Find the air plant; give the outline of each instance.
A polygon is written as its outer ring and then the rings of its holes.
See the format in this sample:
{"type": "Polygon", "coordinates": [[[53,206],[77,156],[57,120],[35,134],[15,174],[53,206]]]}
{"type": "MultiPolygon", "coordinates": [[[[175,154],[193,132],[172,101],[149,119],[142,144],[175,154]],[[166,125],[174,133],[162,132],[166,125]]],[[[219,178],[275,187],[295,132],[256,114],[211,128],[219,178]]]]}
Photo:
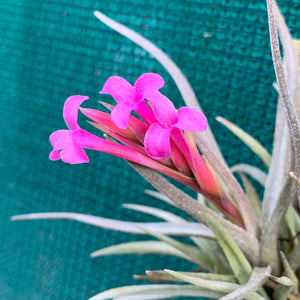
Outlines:
{"type": "Polygon", "coordinates": [[[109,112],[79,106],[89,97],[79,95],[71,96],[66,100],[63,114],[68,130],[58,130],[49,137],[54,150],[50,154],[50,160],[62,160],[70,164],[87,163],[89,159],[84,148],[108,153],[123,158],[159,192],[150,191],[152,195],[188,213],[192,220],[158,208],[144,205],[126,204],[129,209],[151,215],[163,220],[163,222],[145,223],[127,222],[74,213],[40,213],[14,216],[11,220],[54,219],[71,219],[97,226],[125,232],[152,236],[156,240],[138,241],[115,245],[92,252],[91,257],[113,254],[136,253],[149,253],[173,255],[194,263],[198,271],[189,272],[175,269],[147,270],[145,275],[135,275],[137,279],[148,280],[151,284],[120,287],[105,291],[91,298],[92,300],[109,299],[163,299],[185,296],[227,300],[232,299],[258,299],[293,300],[300,299],[299,289],[300,269],[300,217],[299,213],[300,131],[299,119],[296,109],[299,105],[297,97],[298,78],[296,48],[275,0],[267,0],[267,6],[272,54],[277,81],[276,88],[279,94],[272,156],[267,152],[260,143],[240,128],[222,117],[216,118],[255,152],[269,170],[267,175],[255,166],[244,164],[229,168],[220,152],[191,86],[178,67],[158,48],[140,35],[96,11],[95,15],[99,20],[138,44],[154,56],[166,69],[174,80],[187,106],[176,110],[172,102],[160,92],[165,82],[159,74],[149,73],[141,75],[133,86],[122,77],[114,76],[107,79],[100,93],[109,94],[115,99],[116,105],[100,102],[109,112]],[[103,138],[81,129],[77,123],[78,110],[90,119],[89,123],[104,133],[103,138]],[[165,176],[175,179],[198,193],[200,198],[194,199],[169,181],[165,176]],[[255,188],[247,176],[253,177],[265,187],[263,201],[259,201],[255,188]],[[281,58],[278,35],[284,52],[284,65],[281,58]],[[232,173],[239,172],[244,189],[232,173]],[[189,238],[192,244],[179,241],[178,236],[189,238]]]}

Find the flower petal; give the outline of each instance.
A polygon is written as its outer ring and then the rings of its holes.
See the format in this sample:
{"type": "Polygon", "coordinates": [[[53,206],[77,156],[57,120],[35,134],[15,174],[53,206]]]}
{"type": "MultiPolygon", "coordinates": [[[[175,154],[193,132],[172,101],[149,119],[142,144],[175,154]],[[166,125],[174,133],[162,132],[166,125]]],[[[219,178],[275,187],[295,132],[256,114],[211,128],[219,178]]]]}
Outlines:
{"type": "Polygon", "coordinates": [[[76,143],[74,141],[72,137],[72,130],[59,130],[50,135],[50,141],[53,147],[53,151],[50,153],[49,158],[51,160],[56,160],[61,159],[65,162],[72,164],[86,163],[90,161],[84,150],[76,143]]]}
{"type": "Polygon", "coordinates": [[[127,81],[123,78],[118,76],[113,76],[109,78],[108,78],[105,83],[103,88],[100,92],[100,94],[110,94],[118,104],[125,101],[133,104],[134,103],[139,100],[136,92],[132,85],[127,81]]]}
{"type": "Polygon", "coordinates": [[[134,87],[138,94],[141,96],[143,95],[144,91],[148,90],[146,89],[153,90],[158,90],[162,87],[164,86],[164,82],[163,78],[159,75],[154,73],[146,73],[142,75],[135,81],[134,87]]]}
{"type": "Polygon", "coordinates": [[[187,107],[183,107],[179,109],[177,113],[178,119],[177,123],[172,126],[188,131],[199,131],[201,132],[206,130],[207,128],[207,120],[203,113],[194,109],[187,107]]]}
{"type": "Polygon", "coordinates": [[[172,102],[166,97],[159,92],[157,91],[150,90],[146,90],[144,93],[144,97],[150,102],[155,116],[157,120],[162,126],[167,128],[168,127],[177,122],[177,115],[176,110],[172,102]]]}
{"type": "Polygon", "coordinates": [[[74,95],[75,96],[70,96],[66,101],[64,105],[63,114],[64,119],[66,124],[70,130],[74,130],[79,128],[78,123],[77,125],[78,111],[80,105],[86,100],[90,98],[88,96],[74,95]]]}
{"type": "Polygon", "coordinates": [[[130,115],[132,108],[132,104],[127,102],[119,102],[114,108],[111,114],[111,119],[114,124],[118,127],[122,129],[126,129],[128,125],[130,115]]]}
{"type": "Polygon", "coordinates": [[[147,154],[154,159],[160,159],[164,157],[168,158],[169,159],[171,154],[170,143],[170,136],[171,128],[165,129],[167,128],[163,128],[160,124],[156,122],[151,125],[146,133],[144,143],[147,154]]]}

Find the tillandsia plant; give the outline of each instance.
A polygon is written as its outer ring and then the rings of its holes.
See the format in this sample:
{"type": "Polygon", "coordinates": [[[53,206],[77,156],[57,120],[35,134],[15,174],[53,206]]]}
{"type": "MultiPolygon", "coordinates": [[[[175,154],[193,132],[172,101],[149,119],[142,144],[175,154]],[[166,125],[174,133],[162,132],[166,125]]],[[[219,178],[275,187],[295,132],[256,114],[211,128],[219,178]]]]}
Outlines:
{"type": "Polygon", "coordinates": [[[193,217],[192,221],[159,208],[126,203],[127,208],[157,217],[164,222],[148,223],[125,222],[87,215],[72,213],[43,213],[13,216],[12,220],[53,219],[72,219],[100,227],[126,232],[150,235],[157,240],[132,242],[116,245],[93,252],[92,257],[110,254],[139,253],[153,253],[173,255],[194,263],[199,271],[187,272],[176,269],[148,270],[145,275],[135,275],[137,279],[149,280],[152,284],[121,287],[102,292],[90,299],[166,299],[180,296],[207,297],[214,299],[258,299],[293,300],[300,299],[299,289],[300,269],[300,218],[299,214],[300,128],[297,112],[299,105],[297,98],[298,78],[296,49],[283,18],[274,0],[267,0],[271,46],[277,82],[275,86],[279,94],[276,124],[272,157],[261,144],[244,131],[222,117],[217,119],[250,147],[262,160],[269,170],[268,176],[255,166],[244,164],[229,169],[216,143],[190,85],[177,66],[158,48],[141,36],[98,12],[94,12],[97,18],[150,52],[168,71],[177,85],[187,105],[176,110],[172,102],[160,92],[165,82],[159,74],[147,73],[138,77],[134,85],[117,76],[110,77],[104,84],[101,94],[109,94],[115,99],[116,105],[101,102],[108,112],[79,107],[89,97],[78,95],[69,97],[65,102],[63,116],[68,129],[55,131],[49,138],[53,148],[49,158],[73,164],[90,162],[85,149],[100,151],[124,158],[133,168],[157,189],[152,195],[186,212],[193,217]],[[90,119],[89,123],[104,133],[104,137],[100,137],[80,128],[77,122],[78,110],[90,119]],[[164,175],[174,179],[200,194],[197,201],[174,185],[164,175]],[[259,201],[256,190],[247,176],[251,176],[265,187],[263,202],[259,201]],[[278,34],[284,51],[284,65],[281,59],[278,34]],[[193,244],[179,241],[178,236],[188,237],[193,244]],[[239,172],[244,189],[234,176],[233,172],[239,172]]]}

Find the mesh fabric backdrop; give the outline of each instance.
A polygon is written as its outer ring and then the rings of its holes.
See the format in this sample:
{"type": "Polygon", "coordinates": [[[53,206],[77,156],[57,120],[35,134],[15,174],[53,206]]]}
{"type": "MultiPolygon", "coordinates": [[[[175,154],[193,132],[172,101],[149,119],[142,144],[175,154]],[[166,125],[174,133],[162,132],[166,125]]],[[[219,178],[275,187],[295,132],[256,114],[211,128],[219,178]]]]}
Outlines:
{"type": "MultiPolygon", "coordinates": [[[[180,260],[161,256],[159,260],[150,255],[140,256],[111,256],[94,259],[89,259],[89,253],[97,249],[114,244],[142,238],[92,227],[71,221],[32,221],[10,223],[10,215],[34,212],[65,211],[84,213],[126,220],[144,221],[145,216],[121,208],[121,202],[160,204],[143,193],[144,189],[151,187],[131,169],[122,159],[111,157],[107,154],[88,152],[91,164],[75,165],[48,161],[48,155],[51,149],[48,139],[50,133],[65,126],[62,116],[63,103],[68,96],[76,94],[90,95],[89,107],[98,108],[97,100],[103,99],[98,93],[107,78],[112,75],[120,75],[133,83],[138,76],[147,72],[157,72],[165,78],[166,85],[163,91],[179,107],[183,101],[172,80],[162,66],[145,51],[99,22],[93,15],[93,10],[97,9],[140,33],[152,41],[164,51],[177,63],[192,85],[230,166],[242,162],[260,164],[252,153],[213,119],[219,115],[231,120],[255,136],[270,150],[277,95],[272,86],[274,78],[270,55],[265,0],[196,0],[192,1],[174,0],[131,1],[125,0],[20,0],[10,1],[0,0],[1,17],[0,22],[1,84],[0,181],[0,299],[86,299],[103,290],[121,285],[136,284],[132,277],[133,273],[143,274],[145,269],[188,269],[192,267],[180,260]]],[[[278,1],[294,37],[300,37],[300,0],[278,1]]],[[[84,119],[80,118],[83,127],[84,119]]]]}

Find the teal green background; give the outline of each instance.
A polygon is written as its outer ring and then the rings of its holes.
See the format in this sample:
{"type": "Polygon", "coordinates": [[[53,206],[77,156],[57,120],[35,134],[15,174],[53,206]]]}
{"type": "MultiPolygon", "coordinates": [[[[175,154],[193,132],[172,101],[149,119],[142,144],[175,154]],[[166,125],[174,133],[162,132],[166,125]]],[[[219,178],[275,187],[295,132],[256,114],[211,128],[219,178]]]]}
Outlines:
{"type": "MultiPolygon", "coordinates": [[[[26,0],[0,1],[0,59],[1,67],[0,178],[0,299],[61,299],[86,299],[103,290],[122,285],[137,284],[131,274],[142,274],[147,269],[164,269],[188,270],[194,267],[176,259],[162,256],[158,259],[150,255],[140,256],[112,256],[90,259],[88,254],[97,249],[117,243],[143,238],[92,227],[71,221],[42,221],[10,222],[9,217],[20,213],[69,211],[127,220],[144,221],[145,216],[121,208],[122,202],[161,205],[143,192],[149,185],[141,178],[122,160],[103,153],[88,152],[90,164],[74,165],[48,161],[48,154],[52,150],[47,137],[55,130],[65,128],[62,116],[63,103],[68,96],[76,94],[90,95],[90,100],[85,106],[100,108],[97,101],[103,99],[98,93],[109,76],[116,75],[122,76],[133,83],[137,77],[146,72],[157,72],[165,78],[166,85],[163,91],[178,107],[184,103],[172,80],[160,64],[141,48],[99,22],[93,15],[95,8],[135,30],[152,41],[170,56],[178,65],[191,83],[211,125],[217,139],[230,165],[242,162],[261,164],[256,157],[214,119],[218,114],[230,119],[256,137],[270,150],[277,97],[272,87],[274,77],[270,54],[265,2],[255,0],[196,0],[192,1],[174,0],[131,1],[119,0],[50,0],[46,1],[26,0]]],[[[300,1],[278,1],[294,36],[300,38],[300,1]]],[[[80,124],[85,128],[84,118],[80,118],[80,124]]]]}

